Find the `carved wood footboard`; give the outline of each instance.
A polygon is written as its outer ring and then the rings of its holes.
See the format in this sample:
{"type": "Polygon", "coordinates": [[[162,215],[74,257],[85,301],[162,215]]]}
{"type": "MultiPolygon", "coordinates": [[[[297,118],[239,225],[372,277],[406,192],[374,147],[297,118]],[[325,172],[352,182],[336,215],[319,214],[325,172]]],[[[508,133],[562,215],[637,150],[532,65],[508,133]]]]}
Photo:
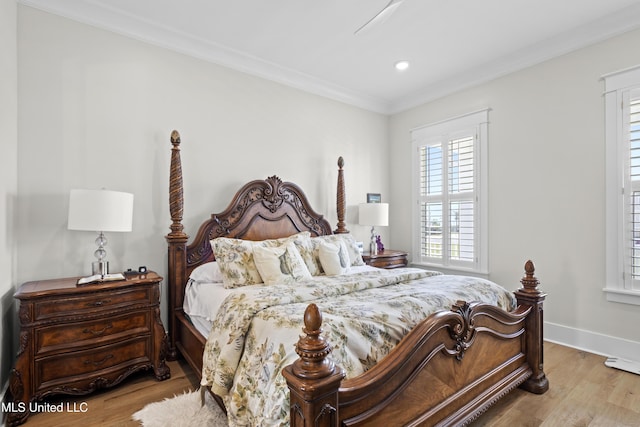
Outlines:
{"type": "Polygon", "coordinates": [[[518,386],[535,393],[544,393],[549,387],[543,369],[542,306],[545,296],[538,288],[533,263],[529,261],[525,266],[526,274],[522,281],[523,287],[515,293],[519,306],[511,313],[487,304],[459,302],[449,311],[438,312],[418,324],[385,358],[364,374],[352,379],[344,379],[343,370],[332,362],[329,356],[332,347],[321,336],[322,317],[317,306],[313,304],[306,309],[304,333],[297,345],[298,361],[282,370],[291,391],[291,427],[327,426],[464,425],[472,421],[498,399],[518,386]]]}

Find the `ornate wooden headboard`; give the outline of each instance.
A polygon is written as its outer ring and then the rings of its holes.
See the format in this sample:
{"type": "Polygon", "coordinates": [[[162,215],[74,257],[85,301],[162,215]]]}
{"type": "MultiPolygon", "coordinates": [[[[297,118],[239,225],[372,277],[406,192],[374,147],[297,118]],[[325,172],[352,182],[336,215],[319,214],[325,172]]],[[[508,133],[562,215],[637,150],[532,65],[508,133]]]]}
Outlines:
{"type": "Polygon", "coordinates": [[[316,213],[311,207],[303,191],[295,184],[283,181],[275,175],[263,180],[255,180],[246,184],[238,191],[229,205],[222,213],[214,214],[202,224],[194,240],[187,248],[187,270],[215,258],[209,241],[217,237],[228,237],[249,240],[263,240],[288,236],[303,231],[309,231],[314,236],[332,234],[331,227],[321,214],[316,213]]]}

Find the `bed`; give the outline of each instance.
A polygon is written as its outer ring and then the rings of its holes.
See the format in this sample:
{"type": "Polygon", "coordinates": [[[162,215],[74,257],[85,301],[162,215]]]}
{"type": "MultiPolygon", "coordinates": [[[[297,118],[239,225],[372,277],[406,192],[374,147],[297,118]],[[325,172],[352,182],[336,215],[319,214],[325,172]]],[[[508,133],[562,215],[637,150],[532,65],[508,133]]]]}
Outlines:
{"type": "Polygon", "coordinates": [[[169,198],[172,223],[166,239],[168,243],[169,358],[184,357],[229,416],[230,424],[311,426],[420,425],[466,425],[474,420],[498,399],[518,386],[533,393],[544,393],[549,387],[543,368],[543,302],[546,296],[539,288],[532,262],[527,261],[521,288],[512,293],[481,279],[452,276],[411,268],[388,271],[360,265],[345,223],[345,194],[342,158],[338,160],[337,193],[337,227],[334,231],[324,217],[312,209],[301,187],[274,176],[250,182],[241,187],[224,211],[206,218],[191,241],[182,226],[184,204],[179,132],[173,130],[169,198]],[[254,284],[246,271],[229,271],[225,263],[247,249],[268,268],[274,257],[287,260],[287,271],[296,272],[295,280],[279,282],[277,271],[268,285],[254,284]],[[203,297],[193,295],[197,275],[214,264],[217,274],[252,286],[227,286],[210,298],[221,303],[216,312],[195,313],[203,297]],[[318,254],[321,247],[326,261],[313,266],[310,254],[318,254]],[[438,287],[453,289],[451,295],[435,294],[438,287]],[[441,301],[437,310],[431,306],[430,297],[441,301]],[[470,292],[471,282],[481,290],[470,292]],[[307,274],[317,267],[322,274],[307,274]],[[255,361],[246,355],[257,351],[255,361]]]}

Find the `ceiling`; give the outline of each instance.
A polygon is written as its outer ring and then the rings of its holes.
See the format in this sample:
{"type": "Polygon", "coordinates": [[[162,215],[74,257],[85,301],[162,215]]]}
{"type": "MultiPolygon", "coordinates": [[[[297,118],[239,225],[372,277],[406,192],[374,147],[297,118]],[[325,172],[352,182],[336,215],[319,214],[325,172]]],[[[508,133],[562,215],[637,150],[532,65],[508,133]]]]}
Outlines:
{"type": "Polygon", "coordinates": [[[357,34],[353,33],[384,7],[390,0],[17,0],[22,4],[30,6],[297,88],[384,114],[396,113],[463,88],[509,73],[630,30],[640,27],[640,0],[404,0],[387,20],[357,34]],[[400,59],[410,60],[410,67],[401,73],[393,66],[400,59]]]}

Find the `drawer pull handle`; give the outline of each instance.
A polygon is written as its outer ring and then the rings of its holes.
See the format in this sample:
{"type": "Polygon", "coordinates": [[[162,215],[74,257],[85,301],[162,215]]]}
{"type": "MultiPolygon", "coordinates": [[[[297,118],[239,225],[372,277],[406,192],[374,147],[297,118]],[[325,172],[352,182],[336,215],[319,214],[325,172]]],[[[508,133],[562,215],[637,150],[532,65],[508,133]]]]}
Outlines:
{"type": "Polygon", "coordinates": [[[102,335],[109,329],[113,328],[113,325],[110,323],[103,328],[104,329],[98,330],[94,330],[87,328],[84,329],[82,333],[91,334],[94,336],[98,336],[102,335]]]}
{"type": "Polygon", "coordinates": [[[87,306],[100,307],[111,302],[110,298],[109,300],[103,300],[92,302],[86,304],[87,306]]]}
{"type": "Polygon", "coordinates": [[[107,354],[102,360],[96,361],[85,360],[84,363],[86,365],[92,364],[97,367],[98,366],[103,364],[108,360],[114,357],[113,354],[107,354]]]}

